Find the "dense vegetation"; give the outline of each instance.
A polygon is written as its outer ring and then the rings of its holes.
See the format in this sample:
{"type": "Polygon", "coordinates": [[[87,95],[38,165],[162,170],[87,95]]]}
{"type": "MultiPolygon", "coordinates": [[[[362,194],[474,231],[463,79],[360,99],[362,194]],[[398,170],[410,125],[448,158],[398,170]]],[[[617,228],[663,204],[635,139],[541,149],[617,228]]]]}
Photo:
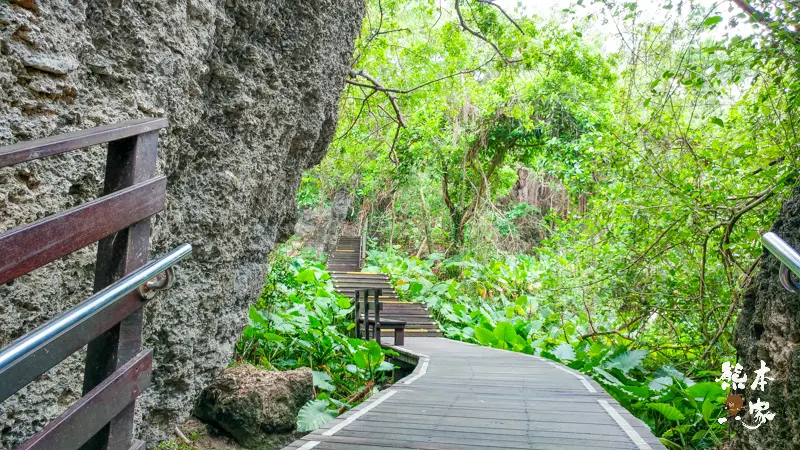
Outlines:
{"type": "MultiPolygon", "coordinates": [[[[307,173],[298,195],[298,208],[324,207],[340,191],[353,196],[351,222],[371,236],[370,265],[391,275],[404,299],[427,303],[449,337],[558,359],[592,376],[673,448],[718,448],[728,439],[730,429],[717,423],[724,394],[714,380],[723,361],[735,358],[731,340],[737,311],[761,254],[759,235],[767,229],[798,182],[798,7],[789,1],[562,3],[563,9],[547,18],[505,9],[490,1],[371,0],[340,109],[338,132],[324,162],[307,173]]],[[[307,365],[316,368],[335,389],[325,397],[335,407],[379,377],[372,365],[357,364],[356,355],[374,350],[346,338],[348,301],[334,294],[318,261],[277,261],[239,350],[246,359],[279,368],[307,365]]]]}
{"type": "Polygon", "coordinates": [[[312,367],[316,397],[301,409],[298,421],[298,431],[311,431],[365,398],[371,392],[389,381],[394,366],[385,360],[392,351],[382,349],[375,341],[364,341],[350,337],[354,324],[351,300],[336,293],[320,259],[314,252],[296,252],[290,244],[273,251],[271,267],[262,296],[250,311],[250,325],[245,329],[236,349],[237,359],[265,368],[283,370],[305,367],[312,367]]]}

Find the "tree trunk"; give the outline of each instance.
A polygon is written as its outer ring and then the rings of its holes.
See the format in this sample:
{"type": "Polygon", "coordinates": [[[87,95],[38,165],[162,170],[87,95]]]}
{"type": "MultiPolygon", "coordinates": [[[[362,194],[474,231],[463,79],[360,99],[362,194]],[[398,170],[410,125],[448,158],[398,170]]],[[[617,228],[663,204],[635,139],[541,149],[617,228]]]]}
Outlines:
{"type": "Polygon", "coordinates": [[[462,222],[463,212],[456,209],[450,211],[452,226],[451,244],[448,250],[448,255],[455,255],[463,247],[464,239],[464,225],[462,222]]]}
{"type": "MultiPolygon", "coordinates": [[[[427,204],[424,195],[422,184],[419,184],[419,193],[421,202],[422,218],[424,226],[425,236],[425,241],[427,244],[428,254],[433,254],[433,243],[431,238],[427,204]]],[[[423,249],[421,245],[420,250],[423,249]]]]}
{"type": "MultiPolygon", "coordinates": [[[[760,399],[769,403],[769,411],[775,413],[774,419],[755,430],[744,429],[740,423],[734,424],[736,435],[733,441],[732,449],[779,449],[800,448],[800,294],[791,293],[783,288],[779,279],[780,262],[773,256],[766,253],[755,279],[744,294],[742,310],[735,327],[735,344],[740,363],[745,369],[748,379],[743,412],[748,408],[748,403],[760,399]],[[775,379],[768,381],[764,392],[749,388],[762,359],[771,370],[767,375],[775,379]]],[[[781,213],[771,229],[795,249],[800,249],[800,188],[784,203],[781,213]]],[[[752,425],[752,417],[748,414],[743,421],[752,425]]]]}

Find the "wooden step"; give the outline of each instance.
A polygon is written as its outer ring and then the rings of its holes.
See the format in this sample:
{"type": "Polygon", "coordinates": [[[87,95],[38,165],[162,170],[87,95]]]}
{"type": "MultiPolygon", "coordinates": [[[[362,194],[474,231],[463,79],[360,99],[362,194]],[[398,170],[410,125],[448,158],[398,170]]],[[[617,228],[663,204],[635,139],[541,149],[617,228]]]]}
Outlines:
{"type": "MultiPolygon", "coordinates": [[[[335,290],[342,295],[349,297],[354,297],[356,292],[356,291],[361,292],[365,290],[371,290],[376,288],[374,287],[367,287],[355,289],[341,289],[335,287],[335,290]]],[[[380,297],[390,299],[391,296],[393,300],[394,299],[398,298],[396,294],[388,289],[383,289],[380,297]]],[[[374,296],[370,293],[370,297],[374,296]]]]}
{"type": "Polygon", "coordinates": [[[331,273],[331,278],[338,280],[381,280],[390,281],[389,277],[383,274],[368,275],[364,274],[349,274],[331,273]]]}
{"type": "Polygon", "coordinates": [[[347,276],[370,277],[384,277],[388,278],[387,274],[375,272],[364,272],[352,271],[348,272],[334,271],[330,271],[332,276],[347,276]]]}
{"type": "Polygon", "coordinates": [[[396,292],[393,287],[389,286],[382,286],[378,282],[374,283],[368,284],[365,283],[361,285],[357,286],[341,286],[334,282],[335,287],[340,288],[336,290],[342,291],[355,292],[356,290],[361,291],[365,289],[381,288],[386,292],[390,292],[394,295],[396,295],[396,292]]]}
{"type": "Polygon", "coordinates": [[[419,304],[419,306],[412,306],[415,304],[406,305],[408,306],[403,306],[396,304],[391,304],[383,303],[383,310],[387,311],[408,312],[428,312],[427,308],[419,304]]]}
{"type": "MultiPolygon", "coordinates": [[[[443,333],[439,331],[426,330],[422,329],[405,329],[406,337],[442,337],[443,333]]],[[[381,329],[381,336],[390,336],[394,334],[394,330],[388,329],[381,329]]]]}
{"type": "Polygon", "coordinates": [[[390,280],[385,277],[379,277],[375,276],[371,277],[333,277],[332,275],[332,279],[337,283],[342,284],[352,284],[375,283],[379,283],[389,285],[391,285],[390,280]]]}
{"type": "Polygon", "coordinates": [[[390,285],[386,284],[382,284],[378,281],[371,283],[359,283],[355,284],[349,283],[342,284],[334,282],[333,285],[336,290],[348,291],[361,291],[367,289],[381,289],[385,291],[391,290],[393,289],[390,285]]]}

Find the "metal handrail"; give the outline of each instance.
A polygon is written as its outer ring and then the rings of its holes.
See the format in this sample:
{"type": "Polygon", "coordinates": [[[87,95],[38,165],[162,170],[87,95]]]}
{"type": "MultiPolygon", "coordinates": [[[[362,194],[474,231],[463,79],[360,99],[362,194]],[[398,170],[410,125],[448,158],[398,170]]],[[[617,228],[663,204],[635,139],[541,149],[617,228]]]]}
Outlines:
{"type": "Polygon", "coordinates": [[[792,292],[800,292],[800,286],[790,278],[790,271],[800,278],[800,254],[796,251],[776,234],[772,232],[766,232],[762,237],[762,245],[782,263],[780,271],[780,278],[783,285],[786,289],[792,292]]]}
{"type": "MultiPolygon", "coordinates": [[[[56,338],[69,329],[92,316],[104,308],[149,282],[163,272],[167,270],[190,254],[192,250],[191,244],[184,244],[162,257],[153,261],[122,278],[113,284],[102,290],[72,309],[62,314],[48,323],[14,342],[0,352],[0,372],[20,361],[43,345],[56,338]]],[[[154,283],[150,288],[158,289],[160,284],[154,283]]]]}

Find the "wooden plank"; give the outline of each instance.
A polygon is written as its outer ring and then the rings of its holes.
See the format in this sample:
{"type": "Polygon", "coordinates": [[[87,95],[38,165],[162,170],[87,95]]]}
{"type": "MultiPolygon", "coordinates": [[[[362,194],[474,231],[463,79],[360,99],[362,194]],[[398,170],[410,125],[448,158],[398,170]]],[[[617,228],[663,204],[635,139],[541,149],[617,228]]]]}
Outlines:
{"type": "Polygon", "coordinates": [[[597,399],[605,399],[623,415],[627,414],[600,388],[590,392],[566,367],[528,355],[460,343],[444,339],[408,337],[405,347],[394,347],[402,354],[418,353],[428,355],[425,374],[418,367],[413,384],[398,383],[393,386],[394,395],[368,410],[369,400],[297,442],[319,441],[315,449],[372,447],[443,449],[458,448],[577,449],[592,448],[653,450],[666,448],[639,422],[629,418],[631,426],[642,438],[637,442],[624,432],[600,405],[597,399]]]}
{"type": "Polygon", "coordinates": [[[166,177],[159,177],[114,193],[30,224],[13,229],[0,235],[0,254],[4,256],[0,264],[0,285],[6,282],[93,243],[117,231],[159,212],[164,208],[166,189],[166,177]]]}
{"type": "Polygon", "coordinates": [[[0,168],[46,157],[94,145],[126,138],[133,136],[158,130],[167,127],[169,121],[164,118],[145,118],[113,124],[98,127],[15,144],[7,146],[0,147],[0,168]]]}
{"type": "MultiPolygon", "coordinates": [[[[141,307],[118,324],[98,337],[88,345],[84,379],[84,392],[88,391],[138,353],[141,347],[143,314],[141,307]]],[[[150,228],[150,219],[145,219],[128,228],[105,238],[99,242],[95,277],[95,291],[99,291],[122,277],[147,263],[150,228]]],[[[156,131],[109,143],[105,180],[104,192],[108,194],[142,182],[154,176],[157,160],[158,131],[156,131]]],[[[135,404],[131,404],[108,425],[83,446],[83,450],[127,450],[132,444],[134,433],[134,418],[135,404]]]]}
{"type": "Polygon", "coordinates": [[[150,386],[152,367],[152,350],[147,350],[140,353],[130,361],[93,389],[24,444],[17,450],[37,450],[70,449],[78,448],[135,400],[138,395],[150,386]]]}

